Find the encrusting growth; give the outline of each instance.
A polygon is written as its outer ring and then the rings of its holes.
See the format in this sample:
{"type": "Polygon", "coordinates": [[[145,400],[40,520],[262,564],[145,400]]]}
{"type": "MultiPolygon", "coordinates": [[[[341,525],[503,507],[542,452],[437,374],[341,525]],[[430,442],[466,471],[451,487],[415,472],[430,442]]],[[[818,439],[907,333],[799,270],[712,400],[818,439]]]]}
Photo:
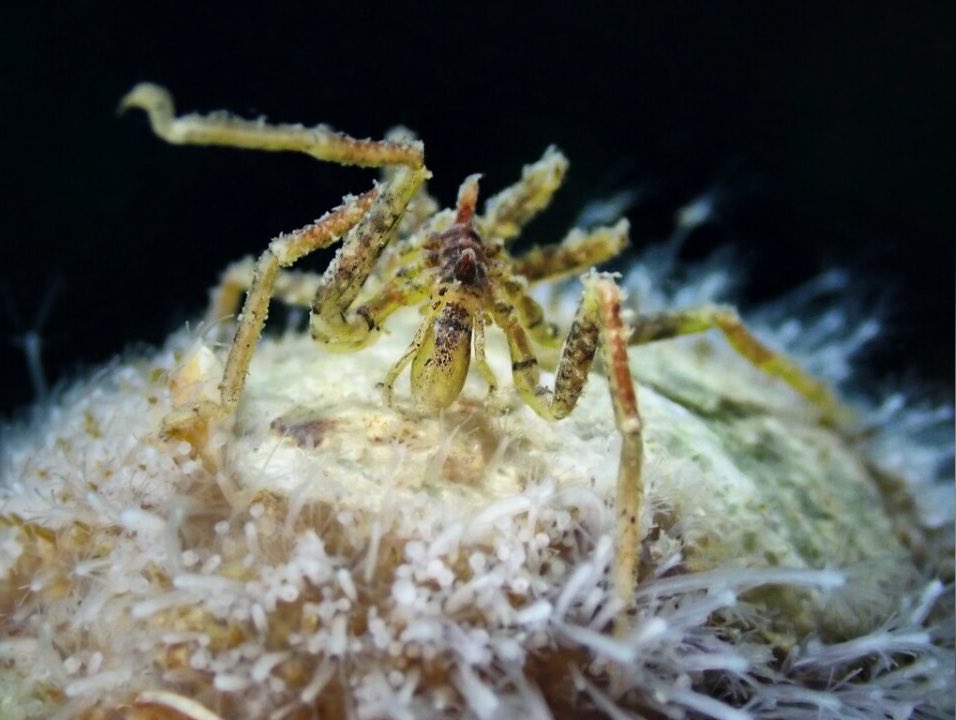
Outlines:
{"type": "Polygon", "coordinates": [[[558,421],[572,412],[589,373],[599,344],[603,346],[616,425],[622,438],[617,491],[618,542],[612,582],[625,605],[632,604],[638,576],[642,482],[642,428],[626,346],[719,328],[743,356],[769,373],[777,375],[822,409],[824,420],[832,420],[843,410],[828,390],[786,358],[767,349],[749,333],[731,310],[709,308],[636,318],[629,334],[621,317],[621,292],[611,275],[587,272],[578,312],[563,344],[553,390],[540,385],[539,362],[531,342],[553,347],[559,344],[558,329],[545,321],[542,307],[526,293],[528,284],[583,271],[618,254],[626,244],[627,221],[588,232],[572,231],[561,244],[513,258],[507,249],[528,222],[548,206],[567,169],[567,159],[551,147],[538,162],[526,167],[519,182],[487,201],[485,213],[477,216],[478,175],[469,176],[461,186],[455,213],[440,212],[403,227],[403,219],[414,202],[434,205],[422,187],[429,176],[420,141],[360,140],[322,126],[272,125],[222,114],[176,116],[169,92],[146,82],[135,87],[121,102],[121,109],[137,107],[146,111],[156,135],[174,144],[210,144],[275,151],[297,151],[331,162],[389,169],[386,179],[361,196],[350,198],[312,224],[274,239],[256,262],[250,276],[248,260],[228,270],[212,302],[214,320],[233,314],[242,291],[247,290],[216,402],[204,401],[176,411],[166,420],[167,430],[185,437],[236,410],[272,295],[300,304],[314,288],[310,324],[312,337],[332,351],[357,351],[375,340],[388,316],[405,305],[424,305],[424,319],[411,344],[383,379],[385,402],[393,404],[393,382],[411,363],[411,390],[418,411],[437,413],[455,402],[464,385],[473,348],[478,369],[493,395],[498,385],[484,354],[485,326],[492,321],[506,333],[517,394],[541,417],[558,421]],[[322,277],[282,274],[303,256],[342,239],[342,246],[322,277]],[[371,289],[365,288],[382,255],[391,249],[384,272],[371,289]],[[363,290],[368,297],[355,306],[363,290]]]}

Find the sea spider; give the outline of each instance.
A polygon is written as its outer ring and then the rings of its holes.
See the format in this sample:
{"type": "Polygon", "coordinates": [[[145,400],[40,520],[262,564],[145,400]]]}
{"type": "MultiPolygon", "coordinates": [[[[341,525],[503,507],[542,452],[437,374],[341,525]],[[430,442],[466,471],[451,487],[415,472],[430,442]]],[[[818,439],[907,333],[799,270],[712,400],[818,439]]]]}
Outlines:
{"type": "Polygon", "coordinates": [[[276,125],[244,120],[222,113],[176,117],[170,93],[154,84],[139,84],[122,101],[121,108],[138,107],[147,112],[154,132],[169,143],[222,145],[255,149],[300,151],[327,162],[385,168],[385,180],[362,195],[345,197],[343,204],[306,227],[275,238],[255,263],[247,259],[229,267],[214,295],[210,315],[215,321],[234,314],[245,291],[245,299],[219,388],[219,402],[203,402],[176,411],[165,421],[170,432],[199,427],[235,411],[272,296],[311,308],[311,335],[333,351],[356,351],[376,340],[386,319],[401,306],[422,305],[425,318],[407,350],[386,375],[383,385],[386,402],[391,405],[393,382],[410,363],[412,396],[419,410],[433,413],[449,406],[461,393],[474,348],[475,363],[493,394],[498,384],[485,356],[485,326],[490,322],[500,327],[507,338],[516,392],[539,416],[557,421],[573,412],[598,348],[602,347],[616,425],[622,438],[616,495],[617,547],[612,582],[623,603],[632,601],[637,578],[642,498],[642,426],[626,346],[718,328],[741,355],[767,372],[781,378],[816,405],[831,421],[843,410],[828,389],[787,358],[766,348],[745,328],[733,308],[711,307],[636,316],[627,329],[621,318],[622,293],[612,276],[588,269],[618,254],[627,242],[627,221],[588,232],[574,230],[560,243],[513,258],[508,249],[525,224],[548,205],[568,166],[565,157],[553,147],[525,170],[519,182],[487,201],[484,214],[477,216],[478,175],[469,176],[461,186],[454,211],[439,211],[422,186],[430,174],[425,166],[423,145],[405,135],[378,141],[356,139],[322,126],[276,125]],[[541,307],[527,293],[528,284],[584,271],[584,292],[563,346],[558,329],[546,321],[541,307]],[[321,277],[284,271],[303,256],[344,239],[336,257],[321,277]],[[533,344],[562,348],[553,389],[543,387],[533,344]],[[380,282],[359,306],[354,304],[373,272],[380,282]]]}

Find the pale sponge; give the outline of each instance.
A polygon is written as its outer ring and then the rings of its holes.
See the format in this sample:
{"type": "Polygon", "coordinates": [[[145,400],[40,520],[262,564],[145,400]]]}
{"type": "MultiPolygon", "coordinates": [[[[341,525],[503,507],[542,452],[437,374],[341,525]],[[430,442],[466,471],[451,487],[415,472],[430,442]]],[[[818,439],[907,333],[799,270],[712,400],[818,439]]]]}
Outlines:
{"type": "MultiPolygon", "coordinates": [[[[643,569],[636,610],[622,609],[608,585],[614,533],[613,490],[619,444],[604,377],[593,372],[577,410],[562,423],[546,423],[513,398],[509,382],[491,404],[475,372],[459,401],[440,417],[420,417],[408,410],[407,380],[396,388],[397,409],[387,409],[376,386],[405,348],[420,318],[412,309],[394,316],[382,341],[357,353],[331,354],[298,333],[263,339],[255,355],[238,413],[192,444],[160,433],[172,400],[214,392],[221,372],[222,349],[182,332],[154,355],[124,358],[65,391],[27,426],[6,430],[0,454],[0,718],[380,718],[717,717],[938,717],[953,708],[951,540],[927,523],[885,441],[847,439],[819,425],[809,407],[782,383],[759,372],[710,335],[635,349],[631,353],[646,429],[643,569]],[[629,611],[629,632],[612,633],[613,620],[629,611]]],[[[489,359],[499,378],[509,377],[509,359],[496,332],[489,332],[489,359]]],[[[626,282],[640,296],[640,275],[626,282]]]]}

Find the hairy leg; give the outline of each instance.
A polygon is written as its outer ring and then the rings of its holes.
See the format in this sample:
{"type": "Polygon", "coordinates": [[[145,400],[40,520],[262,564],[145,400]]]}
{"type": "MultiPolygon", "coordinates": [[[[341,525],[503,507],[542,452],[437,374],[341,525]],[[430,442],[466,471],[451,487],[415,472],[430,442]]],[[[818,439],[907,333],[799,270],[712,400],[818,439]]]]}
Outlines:
{"type": "Polygon", "coordinates": [[[583,272],[612,258],[619,254],[627,244],[629,225],[626,219],[622,219],[612,227],[600,227],[590,231],[585,231],[575,228],[557,245],[537,246],[524,255],[514,260],[512,270],[517,275],[523,276],[529,283],[559,279],[583,272]]]}
{"type": "Polygon", "coordinates": [[[222,112],[206,115],[192,114],[176,117],[173,98],[166,88],[150,83],[139,83],[120,101],[120,110],[139,108],[146,112],[153,130],[159,137],[172,144],[218,145],[259,150],[303,152],[320,160],[346,165],[373,167],[400,165],[416,168],[424,165],[424,146],[419,141],[378,141],[357,139],[323,125],[308,128],[298,124],[268,124],[259,120],[247,120],[222,112]]]}
{"type": "Polygon", "coordinates": [[[366,343],[368,336],[376,327],[374,319],[358,310],[350,313],[350,308],[369,276],[379,257],[396,234],[405,209],[429,174],[425,167],[415,169],[401,168],[387,186],[379,186],[377,198],[358,224],[349,232],[342,246],[324,273],[321,284],[313,302],[310,327],[313,338],[329,346],[344,349],[359,347],[366,343]]]}
{"type": "Polygon", "coordinates": [[[639,568],[640,518],[643,501],[642,467],[643,457],[642,426],[635,387],[627,357],[628,333],[621,318],[621,291],[610,275],[592,272],[584,276],[584,292],[562,352],[553,390],[540,386],[540,372],[527,335],[520,323],[516,309],[507,303],[499,301],[493,312],[496,321],[503,329],[508,340],[516,389],[528,405],[543,418],[560,420],[572,412],[584,386],[599,344],[603,349],[616,425],[622,438],[616,491],[617,547],[612,578],[617,595],[627,605],[633,601],[639,568]]]}
{"type": "MultiPolygon", "coordinates": [[[[205,320],[210,323],[218,322],[236,315],[240,308],[242,299],[252,285],[255,275],[255,259],[248,256],[229,265],[221,277],[220,282],[210,293],[210,303],[205,320]]],[[[321,275],[308,271],[279,270],[272,288],[272,297],[287,305],[309,308],[321,282],[321,275]]]]}
{"type": "Polygon", "coordinates": [[[632,346],[680,336],[705,332],[712,329],[720,330],[734,349],[756,367],[769,374],[779,378],[820,409],[823,422],[839,428],[852,428],[854,421],[853,412],[841,402],[825,383],[811,376],[787,356],[771,349],[759,341],[741,320],[735,309],[724,306],[710,306],[699,308],[663,312],[638,316],[633,322],[633,328],[628,341],[632,346]]]}
{"type": "Polygon", "coordinates": [[[516,183],[495,195],[487,201],[484,214],[478,220],[478,228],[483,237],[503,240],[506,244],[518,237],[523,227],[550,203],[552,196],[562,182],[568,166],[568,161],[560,151],[551,145],[545,152],[542,158],[533,164],[524,167],[521,179],[516,183]]]}
{"type": "Polygon", "coordinates": [[[280,268],[289,266],[308,252],[330,245],[357,224],[365,216],[377,198],[379,190],[372,190],[359,197],[346,199],[344,203],[309,226],[274,239],[256,261],[252,279],[229,353],[220,387],[220,403],[204,402],[185,409],[175,410],[166,419],[167,429],[181,429],[193,423],[208,421],[231,414],[237,405],[253,353],[267,316],[269,304],[280,268]]]}

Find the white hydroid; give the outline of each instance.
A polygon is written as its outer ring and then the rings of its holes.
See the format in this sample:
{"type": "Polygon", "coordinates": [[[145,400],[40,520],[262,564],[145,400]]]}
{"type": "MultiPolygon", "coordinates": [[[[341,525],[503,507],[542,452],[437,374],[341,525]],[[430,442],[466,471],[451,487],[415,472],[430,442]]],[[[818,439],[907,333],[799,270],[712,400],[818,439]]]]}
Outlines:
{"type": "MultiPolygon", "coordinates": [[[[479,377],[469,378],[462,400],[440,417],[417,417],[407,410],[384,407],[376,385],[404,349],[419,319],[413,311],[396,316],[381,342],[356,354],[332,355],[297,333],[262,340],[238,414],[191,443],[161,435],[172,392],[208,393],[217,384],[222,348],[181,332],[153,355],[125,358],[63,392],[27,425],[5,430],[0,451],[0,717],[381,718],[642,717],[945,717],[954,708],[951,522],[939,469],[949,449],[930,429],[949,423],[946,413],[888,399],[871,415],[875,430],[864,442],[818,426],[812,408],[708,335],[633,350],[646,429],[643,572],[636,608],[622,609],[608,586],[614,536],[612,498],[618,443],[604,379],[595,372],[574,415],[560,423],[545,423],[506,393],[504,407],[488,407],[479,377]],[[612,620],[628,611],[629,631],[613,634],[612,620]]],[[[763,336],[789,347],[810,367],[822,352],[836,382],[847,377],[846,359],[875,329],[862,320],[849,329],[825,315],[798,321],[765,311],[763,336]]],[[[643,308],[714,300],[725,286],[726,271],[705,267],[665,294],[647,280],[667,274],[659,259],[655,269],[640,264],[624,276],[633,301],[643,308]]],[[[491,336],[488,357],[501,379],[509,374],[507,354],[491,336]]]]}

